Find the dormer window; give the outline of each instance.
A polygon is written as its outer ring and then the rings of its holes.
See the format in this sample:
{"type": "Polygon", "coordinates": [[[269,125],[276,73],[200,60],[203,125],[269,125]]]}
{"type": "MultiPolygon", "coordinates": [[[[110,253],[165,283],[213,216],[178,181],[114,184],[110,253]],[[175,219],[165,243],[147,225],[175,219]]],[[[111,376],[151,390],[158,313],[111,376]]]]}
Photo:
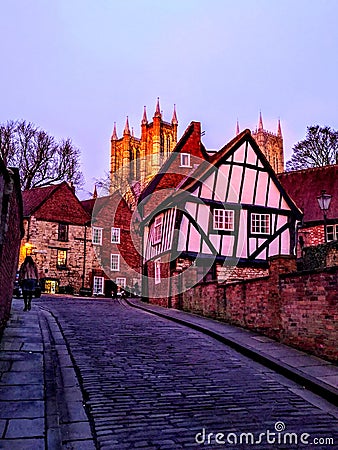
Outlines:
{"type": "Polygon", "coordinates": [[[190,158],[190,154],[188,153],[181,153],[180,156],[180,167],[191,167],[190,158]]]}

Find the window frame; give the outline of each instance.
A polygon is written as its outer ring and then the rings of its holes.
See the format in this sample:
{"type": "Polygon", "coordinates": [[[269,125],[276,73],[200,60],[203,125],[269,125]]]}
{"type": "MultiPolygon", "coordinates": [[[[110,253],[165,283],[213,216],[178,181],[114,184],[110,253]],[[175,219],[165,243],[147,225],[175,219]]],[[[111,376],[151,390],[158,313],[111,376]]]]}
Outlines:
{"type": "Polygon", "coordinates": [[[93,295],[99,295],[104,294],[104,277],[100,276],[94,276],[93,279],[93,295]],[[101,290],[100,292],[96,292],[95,289],[95,280],[97,280],[100,279],[101,281],[101,290]]]}
{"type": "Polygon", "coordinates": [[[254,236],[270,236],[271,234],[272,226],[271,228],[272,215],[269,213],[264,213],[252,212],[250,215],[250,234],[254,236]],[[269,224],[267,230],[264,230],[263,225],[269,224]],[[259,218],[259,222],[255,221],[258,216],[259,218]],[[262,222],[263,215],[266,219],[262,222]],[[257,228],[257,223],[259,227],[259,228],[254,230],[254,228],[257,228]]]}
{"type": "Polygon", "coordinates": [[[332,242],[338,240],[338,224],[327,224],[326,227],[326,238],[327,242],[332,242]],[[332,234],[333,238],[334,239],[329,239],[329,234],[332,234]],[[328,230],[332,228],[332,232],[328,230]]]}
{"type": "Polygon", "coordinates": [[[191,157],[190,153],[180,153],[180,167],[184,167],[191,168],[191,157]],[[187,158],[187,164],[184,164],[183,158],[187,158]]]}
{"type": "Polygon", "coordinates": [[[235,229],[235,212],[233,209],[215,208],[212,211],[212,220],[213,228],[215,231],[228,232],[233,232],[235,229]],[[216,225],[216,215],[215,213],[222,215],[223,215],[223,227],[217,226],[216,225]],[[231,219],[226,222],[231,225],[227,227],[225,227],[226,221],[225,222],[226,213],[229,213],[231,219]]]}
{"type": "Polygon", "coordinates": [[[159,244],[162,240],[163,222],[163,214],[156,216],[153,223],[153,229],[152,244],[155,245],[159,244]]]}
{"type": "Polygon", "coordinates": [[[69,225],[65,223],[59,222],[58,225],[58,241],[63,242],[68,242],[69,238],[69,225]],[[63,237],[62,235],[64,234],[65,236],[63,237]]]}
{"type": "Polygon", "coordinates": [[[111,256],[110,261],[110,265],[111,271],[115,272],[119,272],[120,270],[120,254],[114,253],[112,253],[111,256]],[[117,257],[117,262],[116,267],[118,268],[113,268],[113,257],[117,257]]]}
{"type": "Polygon", "coordinates": [[[111,227],[111,243],[120,244],[121,230],[119,227],[111,227]],[[113,240],[113,236],[116,236],[116,235],[113,234],[113,231],[118,231],[117,235],[117,239],[118,240],[113,240]]]}
{"type": "Polygon", "coordinates": [[[116,285],[122,288],[123,289],[127,288],[126,287],[126,278],[124,277],[116,277],[115,281],[116,285]],[[123,282],[121,283],[119,283],[119,280],[123,280],[123,282]]]}
{"type": "Polygon", "coordinates": [[[94,245],[98,245],[102,246],[102,242],[103,228],[101,227],[92,227],[92,244],[94,245]],[[99,231],[99,242],[95,242],[94,239],[94,231],[99,231]]]}
{"type": "Polygon", "coordinates": [[[57,263],[56,265],[58,270],[62,270],[67,269],[68,251],[67,249],[63,249],[59,248],[61,249],[57,249],[57,263]],[[64,260],[64,264],[59,264],[60,259],[59,254],[59,252],[64,252],[65,254],[64,258],[61,258],[64,260]]]}

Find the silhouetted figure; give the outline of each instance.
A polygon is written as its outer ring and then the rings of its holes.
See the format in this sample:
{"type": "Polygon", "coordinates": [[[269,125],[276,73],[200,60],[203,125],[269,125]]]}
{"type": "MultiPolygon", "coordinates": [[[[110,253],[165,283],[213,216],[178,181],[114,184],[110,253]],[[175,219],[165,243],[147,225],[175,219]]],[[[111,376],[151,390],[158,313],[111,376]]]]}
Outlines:
{"type": "Polygon", "coordinates": [[[24,311],[27,311],[31,309],[31,302],[33,294],[35,291],[38,281],[38,270],[36,265],[31,256],[26,256],[26,257],[20,268],[19,275],[19,282],[21,286],[23,291],[24,305],[24,311]]]}

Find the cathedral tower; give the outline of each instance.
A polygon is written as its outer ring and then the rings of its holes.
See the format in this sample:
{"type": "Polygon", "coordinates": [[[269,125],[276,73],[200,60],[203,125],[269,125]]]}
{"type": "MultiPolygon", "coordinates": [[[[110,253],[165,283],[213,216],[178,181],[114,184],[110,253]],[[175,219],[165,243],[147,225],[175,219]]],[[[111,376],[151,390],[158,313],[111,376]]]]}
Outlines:
{"type": "Polygon", "coordinates": [[[156,174],[175,146],[177,142],[177,130],[178,124],[175,105],[171,121],[170,123],[163,120],[158,97],[152,122],[148,123],[146,108],[145,106],[141,123],[141,137],[137,138],[130,132],[128,116],[122,137],[118,139],[115,122],[111,140],[111,154],[110,171],[112,183],[116,176],[133,185],[139,183],[139,188],[143,188],[149,179],[156,174]]]}
{"type": "Polygon", "coordinates": [[[280,173],[284,172],[284,163],[283,140],[280,121],[278,119],[277,133],[275,134],[265,130],[263,126],[262,114],[260,112],[258,127],[252,134],[257,143],[272,167],[276,173],[280,173]]]}

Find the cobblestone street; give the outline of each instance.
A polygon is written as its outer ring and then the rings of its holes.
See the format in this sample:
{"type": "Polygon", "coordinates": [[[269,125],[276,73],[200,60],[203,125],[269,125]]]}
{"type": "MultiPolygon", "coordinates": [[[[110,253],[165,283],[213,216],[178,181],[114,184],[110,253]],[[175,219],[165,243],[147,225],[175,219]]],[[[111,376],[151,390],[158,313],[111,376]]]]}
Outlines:
{"type": "MultiPolygon", "coordinates": [[[[163,449],[200,448],[203,443],[209,448],[248,448],[248,445],[240,445],[239,437],[240,433],[252,433],[258,441],[260,433],[277,433],[267,440],[266,436],[261,436],[261,443],[249,448],[300,448],[304,445],[283,445],[283,441],[278,443],[277,422],[283,422],[278,430],[298,434],[309,433],[308,442],[312,443],[315,438],[337,438],[336,432],[338,428],[337,411],[325,401],[294,383],[201,333],[111,300],[43,299],[37,304],[54,315],[60,326],[79,376],[87,410],[99,448],[124,450],[128,448],[163,449]],[[225,437],[232,432],[232,443],[223,443],[224,437],[215,438],[217,433],[223,433],[225,437]]],[[[331,445],[307,445],[307,448],[338,448],[331,445]]]]}

